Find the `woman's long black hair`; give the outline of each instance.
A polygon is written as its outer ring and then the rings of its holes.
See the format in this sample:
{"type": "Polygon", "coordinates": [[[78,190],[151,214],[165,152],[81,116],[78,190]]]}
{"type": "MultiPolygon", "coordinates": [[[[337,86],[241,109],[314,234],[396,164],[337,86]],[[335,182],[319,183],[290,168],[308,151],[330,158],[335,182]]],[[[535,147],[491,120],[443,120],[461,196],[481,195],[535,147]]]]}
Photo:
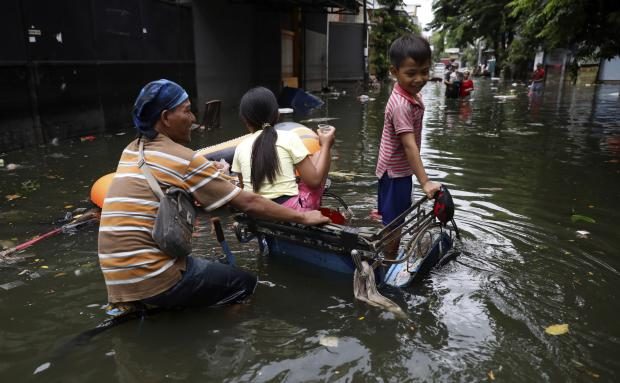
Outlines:
{"type": "Polygon", "coordinates": [[[240,102],[240,117],[248,124],[256,130],[262,129],[263,131],[256,139],[252,147],[251,162],[251,182],[253,186],[253,191],[258,193],[262,184],[266,178],[270,184],[274,181],[278,172],[280,172],[280,164],[276,149],[277,133],[274,127],[278,118],[278,104],[275,96],[269,89],[262,87],[256,87],[246,92],[240,102]]]}

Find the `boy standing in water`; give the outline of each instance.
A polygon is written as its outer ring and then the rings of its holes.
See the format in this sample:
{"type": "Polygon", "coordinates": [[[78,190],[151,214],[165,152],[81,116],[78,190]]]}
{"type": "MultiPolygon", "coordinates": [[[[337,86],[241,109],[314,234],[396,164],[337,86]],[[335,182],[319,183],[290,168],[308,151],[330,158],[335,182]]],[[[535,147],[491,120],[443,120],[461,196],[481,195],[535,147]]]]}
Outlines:
{"type": "MultiPolygon", "coordinates": [[[[397,79],[385,109],[384,123],[375,175],[379,178],[378,195],[378,211],[382,216],[382,224],[387,225],[411,206],[412,185],[412,175],[415,175],[424,192],[429,199],[440,189],[440,184],[430,180],[425,170],[420,156],[420,152],[424,106],[420,93],[419,93],[429,79],[429,73],[431,62],[431,51],[428,41],[417,35],[409,34],[400,37],[392,43],[389,53],[390,57],[390,73],[397,79]]],[[[395,240],[390,244],[385,256],[391,259],[396,258],[400,240],[395,240]]]]}

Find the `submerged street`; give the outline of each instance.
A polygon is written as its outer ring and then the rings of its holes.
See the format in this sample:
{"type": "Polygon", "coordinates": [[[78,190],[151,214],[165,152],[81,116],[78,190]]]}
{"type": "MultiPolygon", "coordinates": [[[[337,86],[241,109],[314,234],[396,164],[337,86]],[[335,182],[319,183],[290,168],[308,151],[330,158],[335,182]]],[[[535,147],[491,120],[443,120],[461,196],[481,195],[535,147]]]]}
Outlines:
{"type": "MultiPolygon", "coordinates": [[[[620,102],[618,85],[574,86],[549,83],[540,95],[528,95],[527,86],[474,78],[476,90],[470,100],[444,99],[444,85],[429,82],[422,92],[426,106],[421,154],[430,177],[449,187],[456,204],[455,218],[463,238],[455,246],[461,256],[405,291],[393,289],[381,291],[400,305],[411,320],[405,321],[354,300],[351,278],[332,276],[306,266],[277,262],[258,253],[256,242],[240,246],[231,229],[225,233],[240,266],[257,274],[262,282],[248,305],[236,307],[165,312],[118,326],[82,343],[58,350],[66,341],[105,320],[106,291],[97,259],[97,226],[92,226],[44,240],[0,264],[0,374],[4,381],[122,382],[145,381],[370,381],[591,381],[610,382],[620,380],[620,331],[617,314],[620,286],[620,209],[620,102]],[[544,330],[555,324],[568,325],[568,333],[553,337],[544,330]]],[[[134,131],[77,139],[6,153],[0,173],[0,246],[9,248],[52,229],[68,211],[89,205],[90,186],[100,177],[113,171],[123,148],[134,137],[134,131]]],[[[295,115],[295,121],[327,116],[337,129],[331,172],[332,191],[344,199],[354,212],[352,226],[378,226],[368,215],[376,206],[377,181],[374,174],[385,106],[390,89],[386,86],[366,103],[359,102],[360,91],[352,88],[339,97],[324,98],[325,105],[306,116],[295,115]]],[[[208,146],[246,133],[231,105],[223,106],[222,129],[193,132],[192,149],[208,146]]],[[[201,217],[193,254],[214,259],[223,254],[205,218],[201,217]]]]}

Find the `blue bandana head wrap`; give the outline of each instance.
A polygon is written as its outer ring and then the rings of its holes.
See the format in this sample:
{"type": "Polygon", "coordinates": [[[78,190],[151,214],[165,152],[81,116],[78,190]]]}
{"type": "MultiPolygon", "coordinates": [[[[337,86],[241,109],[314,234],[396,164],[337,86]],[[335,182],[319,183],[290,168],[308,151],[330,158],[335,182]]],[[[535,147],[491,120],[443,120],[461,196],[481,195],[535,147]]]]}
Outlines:
{"type": "Polygon", "coordinates": [[[162,111],[172,109],[179,105],[188,99],[188,95],[184,89],[174,82],[165,79],[162,79],[148,83],[141,91],[134,104],[132,112],[133,121],[138,132],[151,139],[156,136],[155,125],[160,116],[162,111]]]}

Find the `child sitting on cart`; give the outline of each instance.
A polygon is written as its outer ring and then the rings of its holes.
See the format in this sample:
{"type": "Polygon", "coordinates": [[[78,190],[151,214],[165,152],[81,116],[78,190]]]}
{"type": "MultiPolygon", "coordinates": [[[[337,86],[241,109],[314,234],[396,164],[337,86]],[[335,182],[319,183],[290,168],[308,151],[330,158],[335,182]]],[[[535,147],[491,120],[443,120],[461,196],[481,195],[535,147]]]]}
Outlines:
{"type": "Polygon", "coordinates": [[[319,208],[324,187],[331,163],[331,148],[334,142],[335,128],[321,129],[317,132],[321,150],[311,156],[298,135],[292,132],[275,130],[275,125],[279,119],[278,104],[275,96],[268,88],[258,87],[247,91],[240,101],[240,117],[252,135],[238,145],[233,158],[232,171],[238,174],[241,186],[246,185],[256,193],[275,202],[299,211],[315,210],[319,208]],[[296,182],[296,170],[301,180],[300,184],[296,182]]]}

